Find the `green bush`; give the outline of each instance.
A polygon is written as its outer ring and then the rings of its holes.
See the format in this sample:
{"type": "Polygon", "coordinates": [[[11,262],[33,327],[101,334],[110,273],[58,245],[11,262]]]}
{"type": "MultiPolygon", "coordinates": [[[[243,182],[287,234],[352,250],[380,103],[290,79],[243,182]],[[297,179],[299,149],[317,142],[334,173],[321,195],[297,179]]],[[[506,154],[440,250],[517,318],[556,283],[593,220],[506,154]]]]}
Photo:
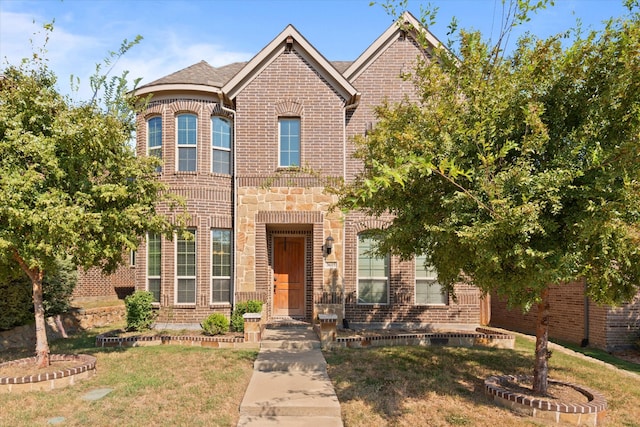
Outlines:
{"type": "Polygon", "coordinates": [[[234,310],[231,317],[231,324],[234,330],[238,332],[244,332],[244,323],[243,314],[248,313],[261,313],[262,309],[263,302],[256,300],[251,300],[235,304],[234,310]]]}
{"type": "Polygon", "coordinates": [[[203,330],[206,335],[216,335],[223,334],[229,331],[229,320],[223,314],[219,313],[213,313],[205,319],[201,326],[203,330]]]}
{"type": "MultiPolygon", "coordinates": [[[[30,280],[14,261],[8,260],[1,260],[0,265],[0,309],[0,331],[34,322],[34,312],[32,296],[32,285],[30,280]]],[[[45,272],[43,280],[43,303],[45,310],[45,316],[54,316],[68,311],[72,294],[77,282],[77,268],[68,260],[58,260],[54,269],[45,272]]]]}
{"type": "Polygon", "coordinates": [[[153,310],[153,293],[146,291],[137,291],[125,298],[127,331],[141,331],[150,329],[156,317],[156,315],[153,310]]]}

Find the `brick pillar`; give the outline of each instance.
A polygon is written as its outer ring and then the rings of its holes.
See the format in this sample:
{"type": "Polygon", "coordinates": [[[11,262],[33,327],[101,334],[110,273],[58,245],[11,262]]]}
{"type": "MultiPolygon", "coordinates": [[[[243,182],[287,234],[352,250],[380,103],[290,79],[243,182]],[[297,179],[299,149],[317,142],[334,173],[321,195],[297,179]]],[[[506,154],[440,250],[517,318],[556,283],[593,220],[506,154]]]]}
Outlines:
{"type": "Polygon", "coordinates": [[[320,336],[322,348],[330,348],[335,341],[337,332],[337,314],[318,314],[318,318],[320,326],[320,336]]]}
{"type": "Polygon", "coordinates": [[[261,341],[261,313],[243,313],[244,325],[244,338],[245,342],[257,343],[261,341]]]}

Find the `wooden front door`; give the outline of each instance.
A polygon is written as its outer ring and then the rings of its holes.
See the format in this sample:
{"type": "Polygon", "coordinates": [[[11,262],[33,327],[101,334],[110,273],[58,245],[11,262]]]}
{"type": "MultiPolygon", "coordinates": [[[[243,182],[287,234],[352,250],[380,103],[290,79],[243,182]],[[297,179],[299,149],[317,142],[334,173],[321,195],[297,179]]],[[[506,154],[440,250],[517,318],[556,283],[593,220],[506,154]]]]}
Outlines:
{"type": "Polygon", "coordinates": [[[274,315],[295,316],[299,316],[304,315],[304,298],[305,288],[304,284],[305,270],[304,262],[305,242],[304,237],[274,237],[274,315]]]}

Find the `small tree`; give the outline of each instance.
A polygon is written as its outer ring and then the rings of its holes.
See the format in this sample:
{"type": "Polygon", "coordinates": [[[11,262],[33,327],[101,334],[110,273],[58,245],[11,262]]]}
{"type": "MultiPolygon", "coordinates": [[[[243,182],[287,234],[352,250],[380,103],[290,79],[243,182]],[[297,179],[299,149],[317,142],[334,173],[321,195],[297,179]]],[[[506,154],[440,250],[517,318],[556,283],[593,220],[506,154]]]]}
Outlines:
{"type": "MultiPolygon", "coordinates": [[[[506,56],[500,43],[492,49],[477,33],[460,32],[460,47],[456,57],[442,48],[431,50],[437,60],[421,60],[413,75],[420,102],[383,105],[376,110],[379,121],[372,134],[355,139],[364,168],[355,181],[339,189],[341,208],[361,211],[376,216],[392,213],[392,223],[379,233],[379,254],[390,252],[407,258],[424,253],[437,270],[440,282],[451,291],[457,282],[472,282],[485,293],[495,292],[506,297],[511,307],[538,308],[533,392],[546,395],[548,370],[549,287],[585,278],[590,299],[612,305],[629,299],[640,287],[640,43],[640,17],[630,8],[629,16],[608,22],[604,30],[582,36],[576,32],[572,46],[562,48],[563,34],[543,41],[529,35],[520,39],[514,52],[506,56]]],[[[522,13],[528,11],[528,2],[518,1],[522,13]]]]}
{"type": "MultiPolygon", "coordinates": [[[[91,81],[94,95],[91,101],[76,103],[60,95],[55,87],[56,77],[47,67],[41,55],[35,54],[17,66],[7,66],[0,81],[0,255],[13,260],[31,280],[35,315],[37,366],[49,365],[49,348],[45,331],[42,278],[55,266],[56,259],[70,257],[74,264],[86,268],[97,266],[105,272],[113,272],[122,261],[123,250],[136,248],[139,237],[148,231],[163,232],[170,237],[173,225],[156,211],[158,204],[169,200],[164,187],[157,179],[155,171],[157,160],[137,157],[128,143],[134,128],[133,102],[127,91],[126,74],[108,79],[99,69],[91,81]]],[[[106,63],[110,65],[139,41],[139,37],[133,42],[124,42],[119,51],[111,54],[106,63]]]]}

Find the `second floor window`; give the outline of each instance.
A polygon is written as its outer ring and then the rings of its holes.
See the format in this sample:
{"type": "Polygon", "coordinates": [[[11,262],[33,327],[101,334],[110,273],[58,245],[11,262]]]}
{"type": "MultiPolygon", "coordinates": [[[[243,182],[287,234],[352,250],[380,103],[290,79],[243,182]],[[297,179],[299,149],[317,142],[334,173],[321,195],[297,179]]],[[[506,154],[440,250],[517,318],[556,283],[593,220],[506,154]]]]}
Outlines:
{"type": "Polygon", "coordinates": [[[231,174],[231,156],[232,128],[230,122],[224,118],[216,117],[212,117],[212,173],[231,174]]]}
{"type": "MultiPolygon", "coordinates": [[[[162,117],[151,117],[147,122],[147,154],[150,156],[154,156],[162,159],[162,117]]],[[[158,166],[156,170],[158,172],[162,172],[162,167],[158,166]]]]}
{"type": "Polygon", "coordinates": [[[177,117],[177,146],[178,152],[177,171],[197,171],[197,119],[196,115],[190,114],[182,114],[177,117]]]}
{"type": "Polygon", "coordinates": [[[300,157],[300,142],[301,138],[300,133],[300,118],[279,118],[279,167],[297,167],[301,166],[300,157]]]}

